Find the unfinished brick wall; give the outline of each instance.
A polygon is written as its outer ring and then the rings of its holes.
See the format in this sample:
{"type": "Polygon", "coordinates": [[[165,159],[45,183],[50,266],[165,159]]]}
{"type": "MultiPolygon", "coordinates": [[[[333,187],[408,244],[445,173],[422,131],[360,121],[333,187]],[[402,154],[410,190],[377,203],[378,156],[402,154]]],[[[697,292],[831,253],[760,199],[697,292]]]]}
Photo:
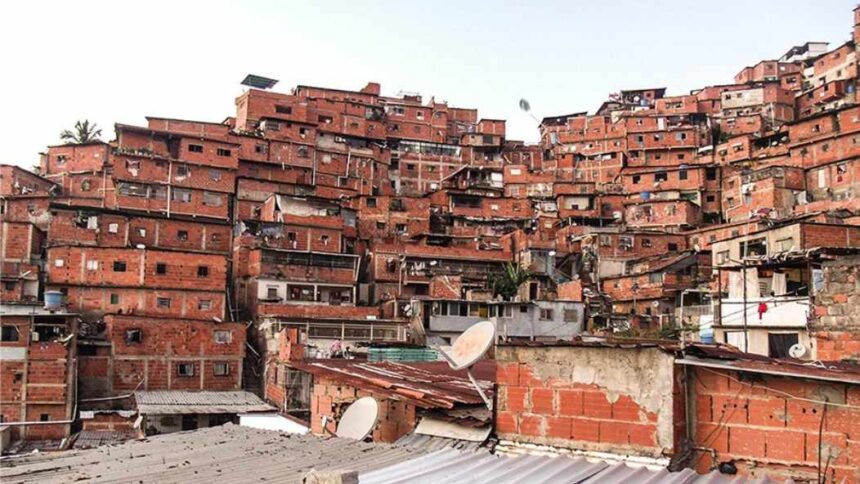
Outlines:
{"type": "Polygon", "coordinates": [[[752,477],[790,478],[802,483],[818,479],[819,451],[820,446],[822,473],[827,482],[860,483],[860,426],[860,386],[817,381],[806,379],[744,374],[738,372],[705,368],[691,368],[695,424],[691,425],[693,446],[713,450],[715,455],[708,451],[698,451],[691,465],[700,472],[707,472],[720,462],[734,462],[740,475],[752,477]],[[826,406],[816,402],[826,400],[834,404],[826,406]]]}
{"type": "Polygon", "coordinates": [[[313,392],[311,399],[311,431],[318,434],[323,434],[322,416],[334,417],[329,419],[328,429],[333,432],[336,428],[336,423],[346,409],[353,401],[366,396],[374,397],[379,404],[379,416],[378,423],[372,433],[373,441],[378,442],[393,442],[412,431],[417,424],[415,406],[406,402],[391,399],[386,396],[355,388],[324,377],[315,377],[313,392]]]}
{"type": "Polygon", "coordinates": [[[148,390],[237,390],[241,388],[242,362],[244,356],[246,336],[244,323],[222,323],[177,319],[158,319],[128,316],[110,315],[106,317],[108,339],[113,344],[113,355],[108,367],[112,390],[118,393],[135,389],[148,390]],[[194,364],[193,375],[179,374],[178,364],[194,364]],[[227,374],[221,374],[215,371],[215,364],[227,364],[227,374]],[[230,333],[222,340],[216,338],[216,331],[230,333]],[[129,331],[139,331],[138,338],[131,338],[129,331]]]}
{"type": "Polygon", "coordinates": [[[855,256],[827,262],[823,264],[823,288],[815,297],[814,317],[810,325],[810,329],[815,337],[814,358],[826,361],[860,357],[860,257],[855,256]]]}
{"type": "Polygon", "coordinates": [[[674,452],[676,444],[676,424],[683,424],[683,411],[678,412],[673,395],[679,388],[674,382],[673,357],[656,348],[621,349],[547,345],[538,347],[516,346],[500,346],[496,347],[498,396],[495,429],[500,438],[520,442],[551,445],[569,448],[657,457],[674,452]]]}

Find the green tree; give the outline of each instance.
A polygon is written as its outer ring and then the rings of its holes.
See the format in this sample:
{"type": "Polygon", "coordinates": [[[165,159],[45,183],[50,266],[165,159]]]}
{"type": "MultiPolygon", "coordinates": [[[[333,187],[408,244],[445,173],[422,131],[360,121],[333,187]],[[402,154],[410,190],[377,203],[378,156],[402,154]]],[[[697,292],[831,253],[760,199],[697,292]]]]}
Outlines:
{"type": "Polygon", "coordinates": [[[493,281],[493,290],[495,295],[500,295],[506,299],[512,298],[517,292],[520,285],[531,278],[531,274],[526,269],[522,268],[519,264],[507,263],[504,273],[493,281]]]}
{"type": "Polygon", "coordinates": [[[90,123],[89,120],[85,119],[83,121],[79,120],[75,123],[73,130],[63,130],[60,135],[61,140],[69,144],[79,144],[91,142],[99,139],[102,133],[101,129],[97,127],[97,123],[90,123]]]}

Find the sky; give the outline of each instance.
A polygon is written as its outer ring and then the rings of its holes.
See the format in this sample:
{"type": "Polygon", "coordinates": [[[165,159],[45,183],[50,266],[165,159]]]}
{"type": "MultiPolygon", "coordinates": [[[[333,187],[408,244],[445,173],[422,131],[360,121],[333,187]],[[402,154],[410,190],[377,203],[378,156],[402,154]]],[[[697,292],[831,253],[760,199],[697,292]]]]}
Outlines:
{"type": "Polygon", "coordinates": [[[538,140],[536,122],[517,107],[520,98],[528,99],[537,118],[586,110],[593,113],[608,94],[623,89],[663,86],[671,96],[712,84],[729,83],[741,67],[781,55],[790,47],[810,40],[831,42],[831,49],[851,38],[855,0],[774,0],[705,2],[689,0],[515,1],[236,1],[149,0],[145,2],[51,1],[5,2],[0,7],[0,92],[4,93],[0,121],[0,162],[30,167],[38,163],[38,153],[59,141],[59,132],[86,117],[103,128],[105,140],[113,138],[113,123],[144,124],[147,115],[220,122],[235,111],[234,99],[242,92],[241,81],[248,72],[281,80],[274,90],[286,92],[297,84],[359,90],[370,80],[381,83],[384,96],[413,91],[461,107],[478,108],[480,117],[507,119],[508,139],[538,140]]]}

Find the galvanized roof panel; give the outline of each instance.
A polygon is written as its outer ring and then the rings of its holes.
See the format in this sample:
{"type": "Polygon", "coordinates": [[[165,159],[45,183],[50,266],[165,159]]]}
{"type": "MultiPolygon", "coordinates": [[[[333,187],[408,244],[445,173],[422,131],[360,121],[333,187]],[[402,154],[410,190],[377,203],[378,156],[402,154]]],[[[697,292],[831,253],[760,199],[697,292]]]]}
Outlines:
{"type": "Polygon", "coordinates": [[[146,415],[159,414],[163,415],[176,414],[203,414],[263,412],[276,410],[271,406],[267,404],[254,394],[246,391],[139,391],[134,393],[139,413],[146,415]]]}

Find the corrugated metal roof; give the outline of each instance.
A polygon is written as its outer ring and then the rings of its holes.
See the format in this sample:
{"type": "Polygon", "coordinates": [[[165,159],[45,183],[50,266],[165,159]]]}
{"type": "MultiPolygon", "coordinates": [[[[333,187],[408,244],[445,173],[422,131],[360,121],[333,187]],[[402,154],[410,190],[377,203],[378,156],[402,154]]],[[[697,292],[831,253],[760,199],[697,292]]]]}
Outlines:
{"type": "Polygon", "coordinates": [[[579,457],[526,455],[511,456],[459,451],[451,449],[446,449],[383,468],[362,473],[359,480],[363,484],[384,484],[426,482],[438,483],[499,484],[539,483],[616,484],[726,484],[746,482],[771,483],[779,482],[767,478],[755,480],[732,476],[725,476],[714,471],[706,475],[699,475],[691,469],[685,469],[679,472],[670,472],[665,469],[653,470],[643,466],[636,467],[621,463],[611,463],[579,457]]]}
{"type": "Polygon", "coordinates": [[[296,435],[227,424],[223,426],[162,435],[94,449],[32,454],[0,461],[0,483],[63,483],[81,481],[104,483],[184,483],[260,482],[299,483],[311,469],[351,469],[359,472],[382,468],[423,455],[425,451],[387,444],[375,444],[343,439],[296,435]]]}
{"type": "Polygon", "coordinates": [[[59,483],[83,481],[103,483],[116,482],[156,483],[271,482],[299,483],[310,470],[358,470],[361,483],[409,483],[420,482],[476,484],[537,483],[710,484],[726,484],[736,482],[776,482],[771,480],[747,481],[716,473],[700,476],[688,469],[677,473],[577,457],[534,455],[495,455],[480,451],[464,452],[450,448],[431,453],[424,447],[359,442],[354,440],[296,435],[229,425],[163,435],[92,449],[25,455],[0,461],[0,480],[4,483],[59,483]]]}
{"type": "Polygon", "coordinates": [[[267,404],[254,394],[246,391],[139,391],[134,393],[138,411],[142,414],[205,414],[262,412],[275,410],[275,408],[267,404]]]}
{"type": "Polygon", "coordinates": [[[117,444],[137,437],[137,433],[131,430],[121,431],[102,431],[84,430],[77,434],[73,447],[79,449],[95,448],[104,445],[117,444]]]}

